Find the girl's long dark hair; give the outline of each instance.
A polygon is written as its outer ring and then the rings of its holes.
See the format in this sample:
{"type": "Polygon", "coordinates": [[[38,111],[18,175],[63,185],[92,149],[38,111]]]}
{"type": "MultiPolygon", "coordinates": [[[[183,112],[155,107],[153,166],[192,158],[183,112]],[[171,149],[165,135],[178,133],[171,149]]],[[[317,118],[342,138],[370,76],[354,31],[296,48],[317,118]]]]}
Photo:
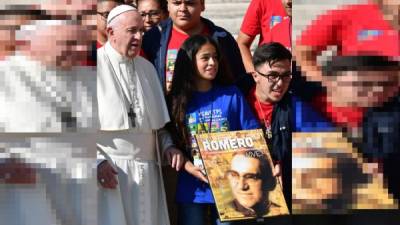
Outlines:
{"type": "Polygon", "coordinates": [[[208,43],[212,44],[215,48],[218,56],[218,71],[216,77],[213,82],[213,84],[224,85],[232,85],[234,80],[229,70],[222,54],[216,42],[211,37],[203,35],[194,35],[187,39],[182,45],[177,55],[171,89],[167,96],[167,103],[171,119],[171,121],[167,126],[172,135],[175,145],[186,152],[187,147],[190,147],[189,138],[189,133],[186,127],[186,111],[188,103],[191,98],[192,92],[196,90],[195,79],[194,79],[198,72],[196,65],[196,54],[202,46],[208,43]]]}

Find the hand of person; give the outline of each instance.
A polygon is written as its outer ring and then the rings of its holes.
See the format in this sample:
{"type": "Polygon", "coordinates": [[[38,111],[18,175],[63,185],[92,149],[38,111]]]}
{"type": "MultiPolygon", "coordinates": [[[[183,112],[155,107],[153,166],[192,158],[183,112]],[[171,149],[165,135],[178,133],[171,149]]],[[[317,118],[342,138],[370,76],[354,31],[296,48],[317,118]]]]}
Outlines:
{"type": "Polygon", "coordinates": [[[282,178],[281,174],[282,168],[281,170],[281,165],[282,164],[278,163],[274,165],[273,172],[273,176],[278,178],[280,184],[283,185],[282,182],[282,178]]]}
{"type": "Polygon", "coordinates": [[[274,177],[278,177],[281,176],[281,165],[282,164],[278,163],[274,165],[273,171],[273,175],[274,177]]]}
{"type": "Polygon", "coordinates": [[[206,177],[203,173],[201,168],[195,166],[190,160],[186,160],[185,164],[184,165],[185,170],[190,174],[197,178],[206,183],[208,183],[208,181],[206,177]]]}
{"type": "Polygon", "coordinates": [[[33,168],[28,164],[16,161],[12,159],[10,160],[6,160],[5,164],[0,164],[0,183],[3,182],[9,184],[35,184],[36,182],[36,173],[34,168],[33,168]]]}
{"type": "Polygon", "coordinates": [[[165,150],[164,154],[168,161],[169,165],[171,165],[171,167],[176,169],[176,171],[179,171],[182,167],[185,161],[184,157],[181,151],[178,149],[172,146],[170,147],[169,147],[165,150]]]}
{"type": "Polygon", "coordinates": [[[103,188],[115,189],[117,187],[118,183],[117,176],[118,172],[113,168],[107,160],[105,160],[99,164],[97,168],[97,175],[98,181],[103,188]]]}

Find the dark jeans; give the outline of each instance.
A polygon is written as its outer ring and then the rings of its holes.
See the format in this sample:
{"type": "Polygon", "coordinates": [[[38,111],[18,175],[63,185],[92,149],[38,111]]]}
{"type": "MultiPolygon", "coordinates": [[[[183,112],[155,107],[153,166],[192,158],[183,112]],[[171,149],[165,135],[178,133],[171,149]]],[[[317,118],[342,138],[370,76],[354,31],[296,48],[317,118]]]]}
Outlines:
{"type": "Polygon", "coordinates": [[[178,225],[205,225],[210,224],[205,221],[209,220],[211,225],[234,225],[231,223],[221,223],[218,218],[218,214],[216,209],[215,204],[206,204],[190,203],[186,203],[184,204],[178,204],[178,225]]]}

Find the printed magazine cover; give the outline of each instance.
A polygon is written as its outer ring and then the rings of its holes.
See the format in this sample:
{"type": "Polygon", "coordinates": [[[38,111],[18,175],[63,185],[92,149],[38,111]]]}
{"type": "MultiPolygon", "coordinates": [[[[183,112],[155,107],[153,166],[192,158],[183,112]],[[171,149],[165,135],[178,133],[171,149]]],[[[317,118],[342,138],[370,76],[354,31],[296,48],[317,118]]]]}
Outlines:
{"type": "Polygon", "coordinates": [[[262,130],[253,130],[213,133],[201,134],[195,136],[214,197],[221,222],[259,218],[289,214],[280,183],[278,178],[272,176],[272,171],[273,165],[267,145],[264,138],[262,130]]]}

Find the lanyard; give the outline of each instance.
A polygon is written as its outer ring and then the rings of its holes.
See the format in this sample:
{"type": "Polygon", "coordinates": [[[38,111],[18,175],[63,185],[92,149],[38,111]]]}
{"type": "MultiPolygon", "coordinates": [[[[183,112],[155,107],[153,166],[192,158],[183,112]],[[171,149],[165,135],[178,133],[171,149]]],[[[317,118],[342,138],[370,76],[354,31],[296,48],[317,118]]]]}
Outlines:
{"type": "Polygon", "coordinates": [[[257,98],[256,100],[258,104],[259,109],[260,107],[260,111],[262,115],[262,120],[263,118],[265,128],[264,132],[267,138],[270,139],[272,138],[271,124],[270,123],[265,117],[265,114],[260,102],[257,98]]]}

